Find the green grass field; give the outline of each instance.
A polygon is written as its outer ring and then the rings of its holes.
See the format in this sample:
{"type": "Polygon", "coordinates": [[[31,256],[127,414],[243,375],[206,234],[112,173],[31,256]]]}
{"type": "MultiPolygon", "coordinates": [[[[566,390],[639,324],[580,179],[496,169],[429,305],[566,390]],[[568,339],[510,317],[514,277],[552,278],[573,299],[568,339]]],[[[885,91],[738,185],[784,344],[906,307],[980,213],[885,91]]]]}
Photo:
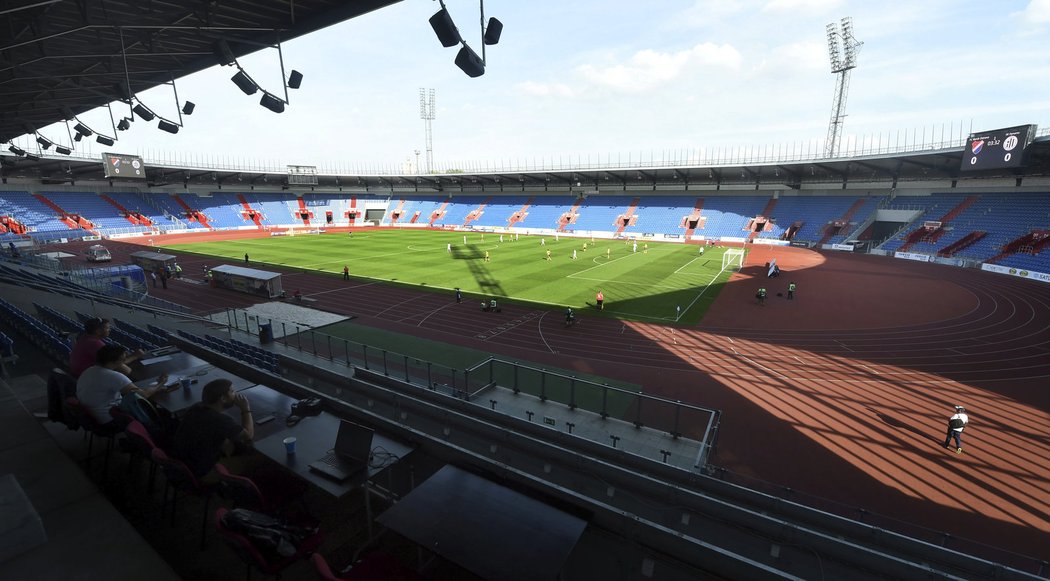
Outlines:
{"type": "Polygon", "coordinates": [[[243,264],[243,254],[249,253],[253,267],[264,269],[267,263],[317,271],[340,277],[344,263],[350,268],[351,276],[450,292],[458,286],[468,297],[494,297],[556,309],[593,309],[596,291],[603,290],[605,297],[605,316],[621,319],[676,323],[676,306],[681,306],[680,324],[697,324],[732,272],[722,270],[723,248],[707,247],[701,256],[698,246],[675,243],[639,242],[637,253],[625,241],[560,237],[558,241],[552,237],[524,236],[513,242],[513,235],[488,233],[385,229],[358,231],[351,237],[344,233],[171,245],[164,248],[229,259],[230,264],[243,264]],[[552,261],[545,260],[546,251],[550,249],[552,261]]]}

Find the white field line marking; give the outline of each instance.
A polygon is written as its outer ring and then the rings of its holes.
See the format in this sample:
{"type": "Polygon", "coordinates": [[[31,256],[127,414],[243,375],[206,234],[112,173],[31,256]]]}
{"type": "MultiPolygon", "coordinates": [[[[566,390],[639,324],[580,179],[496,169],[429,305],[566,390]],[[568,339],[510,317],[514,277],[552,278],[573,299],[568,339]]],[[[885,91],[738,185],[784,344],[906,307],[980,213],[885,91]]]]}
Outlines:
{"type": "Polygon", "coordinates": [[[542,330],[542,321],[548,312],[544,312],[537,320],[537,327],[540,337],[544,344],[547,349],[552,353],[556,353],[551,347],[544,337],[542,330]]]}
{"type": "Polygon", "coordinates": [[[583,280],[600,282],[612,285],[626,285],[643,286],[649,288],[658,288],[676,290],[686,290],[693,287],[691,286],[686,286],[682,287],[662,285],[654,285],[650,283],[639,283],[609,279],[582,277],[574,275],[568,275],[564,278],[570,278],[576,280],[583,280]]]}

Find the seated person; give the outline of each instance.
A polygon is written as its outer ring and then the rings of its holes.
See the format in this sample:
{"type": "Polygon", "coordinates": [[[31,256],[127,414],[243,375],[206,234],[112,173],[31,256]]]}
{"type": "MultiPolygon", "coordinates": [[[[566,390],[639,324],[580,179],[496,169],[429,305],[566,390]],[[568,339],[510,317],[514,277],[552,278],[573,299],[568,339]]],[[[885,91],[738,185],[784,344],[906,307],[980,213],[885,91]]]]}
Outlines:
{"type": "Polygon", "coordinates": [[[493,299],[490,300],[489,310],[497,312],[501,311],[500,310],[498,306],[497,300],[493,298],[493,299]]]}
{"type": "Polygon", "coordinates": [[[201,401],[191,407],[184,413],[174,439],[172,452],[175,457],[183,461],[196,476],[205,477],[223,455],[232,455],[236,443],[249,443],[254,436],[254,424],[249,402],[243,395],[234,392],[231,381],[224,379],[216,379],[205,385],[201,393],[201,401]],[[232,405],[240,409],[240,422],[222,412],[232,405]]]}
{"type": "Polygon", "coordinates": [[[137,392],[148,398],[163,390],[167,379],[167,375],[161,375],[154,386],[143,389],[135,385],[121,370],[125,365],[126,349],[115,345],[105,345],[98,349],[96,356],[96,364],[86,369],[77,380],[77,398],[99,425],[104,425],[113,421],[108,410],[119,402],[120,396],[133,392],[137,392]]]}
{"type": "MultiPolygon", "coordinates": [[[[71,374],[75,377],[79,377],[85,370],[96,363],[96,354],[100,348],[106,344],[105,339],[110,335],[110,321],[102,318],[88,319],[84,324],[84,330],[78,337],[71,351],[69,365],[71,374]]],[[[138,350],[128,356],[117,370],[124,375],[128,375],[132,372],[127,365],[143,357],[144,351],[138,350]]]]}

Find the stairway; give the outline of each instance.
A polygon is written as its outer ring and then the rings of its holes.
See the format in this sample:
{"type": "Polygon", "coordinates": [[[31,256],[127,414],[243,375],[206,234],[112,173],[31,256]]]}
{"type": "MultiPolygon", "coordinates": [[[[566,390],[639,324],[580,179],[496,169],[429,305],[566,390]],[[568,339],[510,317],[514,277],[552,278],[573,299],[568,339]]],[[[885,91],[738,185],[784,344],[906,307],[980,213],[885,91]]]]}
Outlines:
{"type": "Polygon", "coordinates": [[[534,198],[530,197],[522,207],[509,218],[508,223],[508,228],[513,226],[518,223],[524,220],[527,215],[527,211],[533,202],[534,198]]]}
{"type": "Polygon", "coordinates": [[[33,194],[34,199],[35,198],[53,210],[57,213],[60,220],[67,225],[68,229],[80,229],[80,226],[77,222],[70,218],[67,212],[55,203],[44,196],[39,194],[33,194]]]}
{"type": "Polygon", "coordinates": [[[349,226],[353,226],[356,219],[356,215],[351,213],[356,211],[356,196],[351,196],[350,201],[350,210],[347,212],[348,216],[349,226]]]}
{"type": "Polygon", "coordinates": [[[135,216],[135,215],[109,196],[103,194],[99,197],[104,201],[116,207],[121,214],[133,225],[139,225],[140,221],[135,216]]]}
{"type": "Polygon", "coordinates": [[[858,198],[840,219],[835,222],[841,222],[843,226],[828,225],[822,237],[817,244],[818,247],[829,242],[829,240],[841,232],[843,228],[847,227],[854,214],[864,205],[865,201],[863,198],[858,198]]]}
{"type": "Polygon", "coordinates": [[[431,213],[428,222],[428,226],[432,227],[435,221],[444,217],[448,204],[451,203],[451,198],[446,198],[441,204],[438,209],[431,213]]]}
{"type": "Polygon", "coordinates": [[[488,203],[490,203],[492,198],[488,197],[474,210],[469,213],[468,214],[463,224],[464,227],[468,226],[471,222],[479,218],[483,214],[484,210],[488,203]]]}
{"type": "Polygon", "coordinates": [[[618,236],[622,233],[626,226],[625,223],[629,223],[629,218],[633,215],[641,198],[635,197],[632,201],[626,212],[622,215],[618,221],[618,226],[615,235],[618,236]]]}
{"type": "Polygon", "coordinates": [[[561,232],[565,230],[566,225],[574,222],[579,208],[583,202],[583,198],[577,198],[573,206],[570,211],[560,217],[557,231],[561,232]]]}
{"type": "Polygon", "coordinates": [[[684,238],[688,242],[694,233],[694,228],[689,228],[689,224],[694,221],[699,222],[704,203],[704,198],[698,198],[694,206],[693,212],[687,217],[682,227],[685,227],[684,238]]]}
{"type": "Polygon", "coordinates": [[[936,242],[945,232],[944,227],[960,214],[975,203],[980,197],[976,195],[969,196],[940,218],[941,225],[936,230],[928,231],[924,226],[912,232],[908,235],[906,243],[897,250],[901,252],[906,252],[915,244],[923,241],[936,242]]]}
{"type": "Polygon", "coordinates": [[[196,221],[206,228],[212,229],[208,223],[207,218],[203,213],[193,209],[184,201],[176,194],[172,196],[178,205],[179,204],[185,211],[187,220],[192,221],[196,221]]]}
{"type": "Polygon", "coordinates": [[[1009,256],[1018,252],[1023,248],[1028,247],[1032,247],[1032,254],[1037,254],[1048,247],[1050,247],[1050,230],[1035,230],[1016,239],[1004,246],[1001,253],[985,261],[995,263],[1009,256]]]}
{"type": "Polygon", "coordinates": [[[246,217],[250,216],[252,220],[258,228],[263,229],[262,220],[262,216],[261,212],[254,210],[247,201],[243,194],[237,194],[237,198],[244,209],[244,216],[246,217]]]}
{"type": "Polygon", "coordinates": [[[298,208],[297,213],[300,218],[301,218],[304,225],[309,226],[312,213],[306,206],[303,198],[301,195],[297,197],[298,208]]]}
{"type": "Polygon", "coordinates": [[[939,250],[936,255],[943,257],[950,257],[962,250],[972,245],[986,236],[988,232],[982,231],[972,231],[964,237],[939,250]]]}

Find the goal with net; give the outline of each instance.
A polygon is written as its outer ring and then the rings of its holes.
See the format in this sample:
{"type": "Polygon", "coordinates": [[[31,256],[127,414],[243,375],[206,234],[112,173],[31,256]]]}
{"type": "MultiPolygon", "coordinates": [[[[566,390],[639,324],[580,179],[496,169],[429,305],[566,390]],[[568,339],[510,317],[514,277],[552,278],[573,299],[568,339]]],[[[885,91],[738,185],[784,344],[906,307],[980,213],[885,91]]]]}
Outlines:
{"type": "Polygon", "coordinates": [[[741,248],[728,248],[723,255],[722,260],[722,270],[733,269],[740,270],[742,266],[746,251],[741,248]]]}

